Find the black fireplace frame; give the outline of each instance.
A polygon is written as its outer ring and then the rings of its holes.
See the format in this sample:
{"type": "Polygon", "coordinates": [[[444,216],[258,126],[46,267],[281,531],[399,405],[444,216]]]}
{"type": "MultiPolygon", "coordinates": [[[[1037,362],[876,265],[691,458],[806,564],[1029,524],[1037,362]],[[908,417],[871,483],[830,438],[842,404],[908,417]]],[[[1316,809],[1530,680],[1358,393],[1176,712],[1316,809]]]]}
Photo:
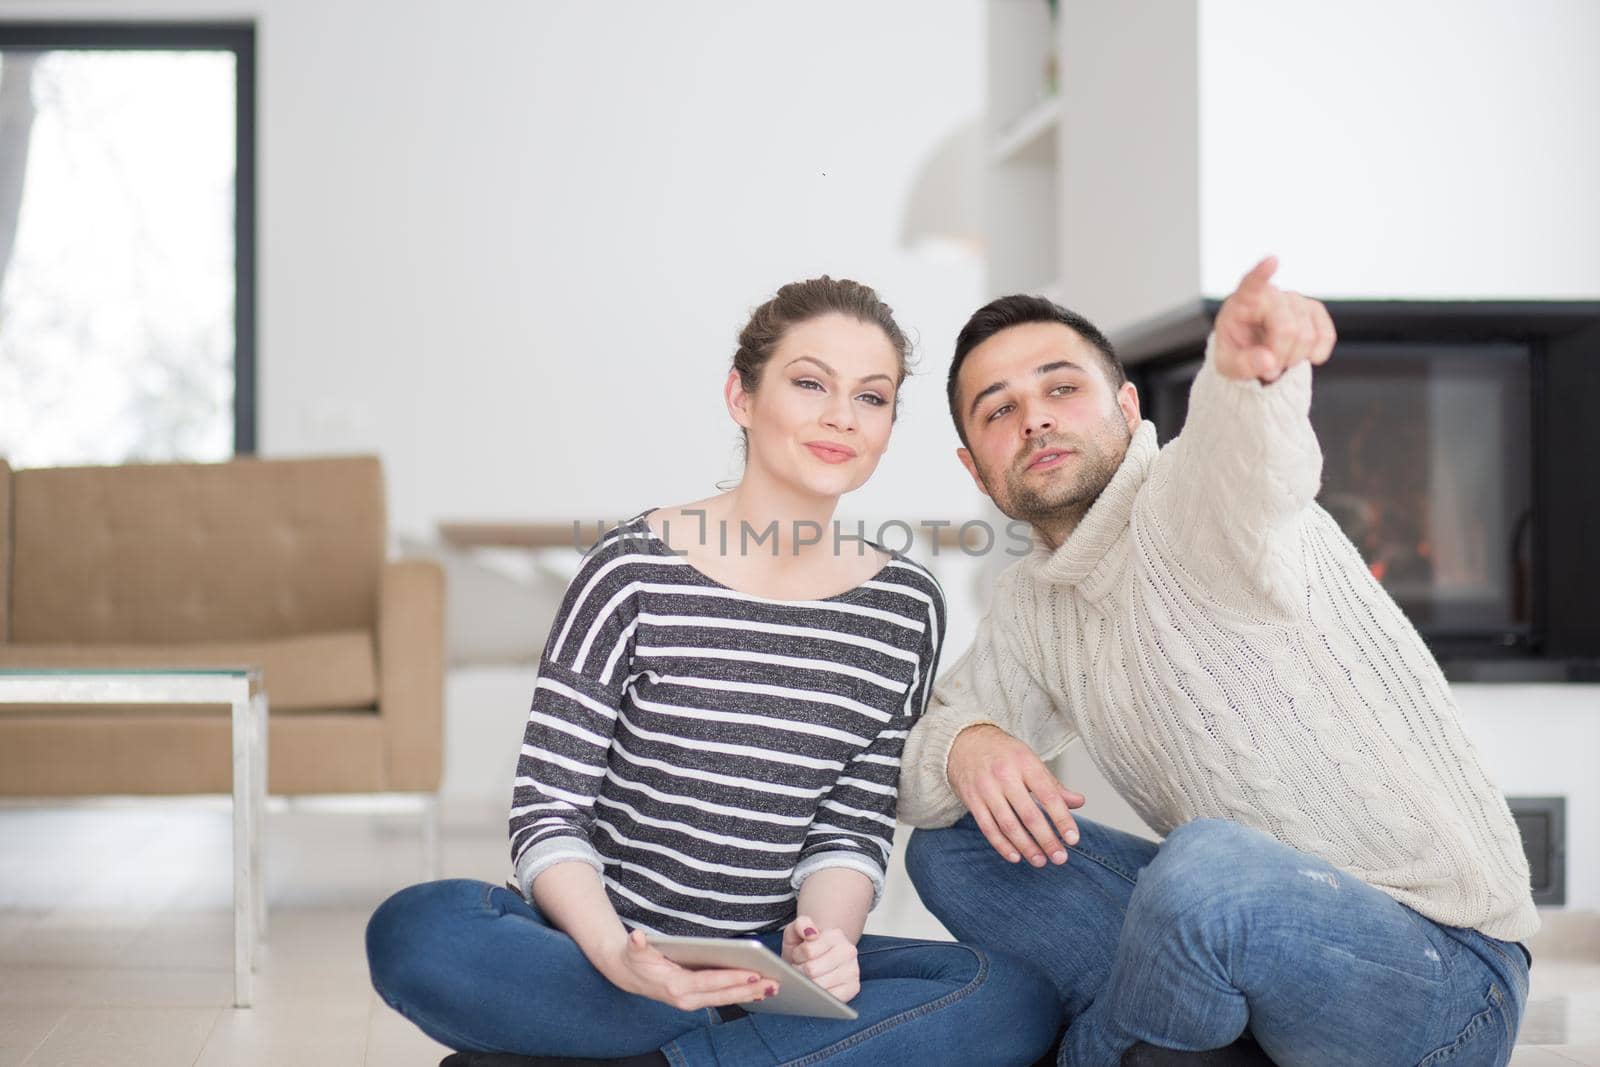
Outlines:
{"type": "MultiPolygon", "coordinates": [[[[1327,300],[1341,342],[1462,343],[1503,341],[1528,345],[1531,357],[1530,375],[1533,528],[1532,631],[1516,645],[1430,636],[1429,646],[1452,681],[1600,681],[1600,566],[1592,560],[1600,551],[1600,409],[1600,301],[1481,301],[1327,300]]],[[[1112,340],[1144,403],[1152,399],[1155,376],[1200,359],[1221,300],[1200,298],[1113,335],[1112,340]]],[[[1146,408],[1146,415],[1159,423],[1163,413],[1146,408]]]]}

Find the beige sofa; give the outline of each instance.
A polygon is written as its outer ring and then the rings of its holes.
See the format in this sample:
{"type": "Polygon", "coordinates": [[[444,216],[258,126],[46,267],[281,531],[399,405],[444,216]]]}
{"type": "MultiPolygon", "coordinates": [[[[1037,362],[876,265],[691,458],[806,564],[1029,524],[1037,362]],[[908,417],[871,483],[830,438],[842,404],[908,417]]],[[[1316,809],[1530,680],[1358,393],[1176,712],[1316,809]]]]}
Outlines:
{"type": "MultiPolygon", "coordinates": [[[[262,665],[269,704],[269,792],[278,794],[437,793],[441,774],[445,583],[437,563],[386,560],[385,486],[376,457],[15,470],[0,460],[0,667],[165,667],[262,665]]],[[[193,708],[0,706],[0,796],[227,793],[232,788],[229,717],[196,714],[193,708]]]]}

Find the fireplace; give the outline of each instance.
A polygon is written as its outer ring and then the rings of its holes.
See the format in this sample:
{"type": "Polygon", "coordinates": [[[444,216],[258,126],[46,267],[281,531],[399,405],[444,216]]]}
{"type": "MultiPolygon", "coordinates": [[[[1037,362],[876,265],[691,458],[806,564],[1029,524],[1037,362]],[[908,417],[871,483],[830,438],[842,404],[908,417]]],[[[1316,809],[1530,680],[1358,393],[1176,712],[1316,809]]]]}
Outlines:
{"type": "MultiPolygon", "coordinates": [[[[1331,361],[1317,371],[1311,417],[1324,453],[1323,486],[1318,499],[1356,544],[1370,570],[1406,612],[1454,680],[1600,680],[1600,568],[1590,562],[1600,530],[1600,335],[1600,302],[1328,302],[1341,338],[1331,361]]],[[[1203,301],[1114,339],[1164,444],[1179,432],[1217,301],[1203,301]]]]}

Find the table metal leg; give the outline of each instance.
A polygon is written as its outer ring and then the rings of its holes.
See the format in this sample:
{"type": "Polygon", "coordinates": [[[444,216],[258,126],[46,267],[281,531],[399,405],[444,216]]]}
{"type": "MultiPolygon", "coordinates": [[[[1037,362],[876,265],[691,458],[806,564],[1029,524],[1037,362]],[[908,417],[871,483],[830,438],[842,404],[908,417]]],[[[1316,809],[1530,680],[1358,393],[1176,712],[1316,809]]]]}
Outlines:
{"type": "Polygon", "coordinates": [[[265,804],[267,704],[264,694],[252,696],[252,681],[259,683],[259,672],[253,669],[221,669],[212,671],[134,672],[88,670],[81,672],[7,670],[0,673],[0,703],[135,704],[191,704],[228,707],[231,715],[234,923],[234,1005],[243,1009],[252,1005],[252,975],[257,959],[258,932],[264,933],[266,916],[261,850],[265,804]]]}
{"type": "Polygon", "coordinates": [[[268,910],[265,889],[263,855],[265,848],[267,809],[266,803],[269,747],[269,713],[267,697],[263,691],[254,696],[253,714],[255,722],[254,741],[255,745],[254,762],[254,844],[252,855],[257,932],[257,943],[265,943],[267,936],[268,910]]]}
{"type": "Polygon", "coordinates": [[[252,971],[255,945],[254,922],[255,903],[253,896],[255,873],[253,859],[256,846],[256,833],[254,805],[254,783],[255,716],[248,681],[241,681],[232,702],[234,913],[234,1006],[240,1008],[250,1007],[252,1002],[252,971]]]}

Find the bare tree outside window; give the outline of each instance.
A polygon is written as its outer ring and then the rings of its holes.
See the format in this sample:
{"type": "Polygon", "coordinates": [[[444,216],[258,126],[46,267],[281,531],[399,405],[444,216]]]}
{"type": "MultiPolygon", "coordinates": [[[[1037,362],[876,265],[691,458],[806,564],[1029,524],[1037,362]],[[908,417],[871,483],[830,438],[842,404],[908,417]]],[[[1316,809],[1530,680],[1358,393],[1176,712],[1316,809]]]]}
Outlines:
{"type": "Polygon", "coordinates": [[[19,467],[181,459],[218,460],[235,454],[236,262],[237,55],[229,50],[61,49],[0,50],[0,454],[19,467]]]}

